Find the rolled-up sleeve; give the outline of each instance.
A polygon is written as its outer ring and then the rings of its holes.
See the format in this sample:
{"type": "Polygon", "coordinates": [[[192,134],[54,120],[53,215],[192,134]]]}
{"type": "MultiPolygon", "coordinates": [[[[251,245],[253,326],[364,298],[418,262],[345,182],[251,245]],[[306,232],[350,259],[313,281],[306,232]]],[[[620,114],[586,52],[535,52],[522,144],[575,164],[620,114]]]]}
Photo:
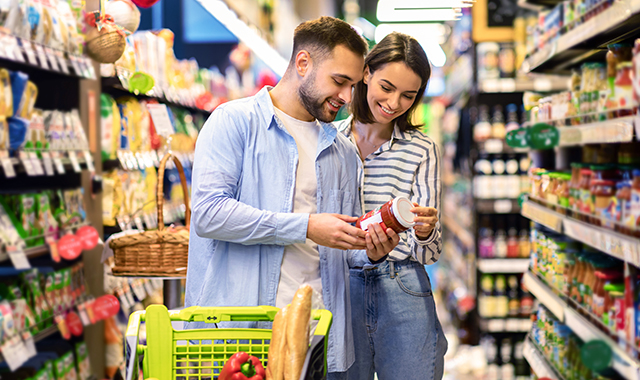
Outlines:
{"type": "Polygon", "coordinates": [[[217,240],[249,245],[260,244],[286,245],[305,242],[307,233],[309,214],[278,213],[259,209],[238,201],[236,197],[243,169],[243,160],[248,127],[242,117],[235,118],[222,106],[210,116],[198,137],[196,146],[192,180],[192,223],[198,236],[217,240]]]}

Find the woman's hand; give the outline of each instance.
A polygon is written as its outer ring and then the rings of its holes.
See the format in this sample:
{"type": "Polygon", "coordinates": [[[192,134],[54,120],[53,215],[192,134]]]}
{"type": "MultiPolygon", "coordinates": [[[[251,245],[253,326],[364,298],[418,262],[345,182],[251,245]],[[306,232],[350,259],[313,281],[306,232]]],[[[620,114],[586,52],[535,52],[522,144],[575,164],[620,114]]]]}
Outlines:
{"type": "Polygon", "coordinates": [[[366,244],[367,248],[366,249],[367,255],[371,261],[375,262],[380,260],[392,251],[397,245],[400,239],[397,233],[390,228],[386,228],[386,233],[378,223],[372,223],[369,227],[365,237],[366,244]]]}
{"type": "Polygon", "coordinates": [[[418,204],[414,202],[413,205],[415,206],[411,210],[416,216],[413,221],[416,222],[414,229],[416,235],[419,239],[424,240],[428,238],[434,229],[438,221],[437,210],[431,207],[422,207],[418,204]]]}

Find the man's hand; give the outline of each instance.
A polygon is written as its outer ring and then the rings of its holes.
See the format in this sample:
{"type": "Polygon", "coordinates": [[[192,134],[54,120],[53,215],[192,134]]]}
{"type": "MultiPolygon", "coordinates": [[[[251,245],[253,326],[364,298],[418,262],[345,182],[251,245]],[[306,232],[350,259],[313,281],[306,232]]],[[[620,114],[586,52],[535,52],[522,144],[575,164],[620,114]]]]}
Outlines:
{"type": "Polygon", "coordinates": [[[357,218],[344,215],[323,213],[321,214],[310,214],[307,233],[307,237],[318,245],[345,250],[361,250],[366,248],[365,237],[365,231],[348,224],[355,222],[357,218]]]}
{"type": "Polygon", "coordinates": [[[416,236],[420,239],[423,240],[427,239],[430,235],[438,222],[437,211],[435,208],[429,207],[421,207],[418,203],[413,203],[414,207],[410,211],[417,215],[416,216],[413,221],[417,223],[414,227],[416,236]]]}
{"type": "Polygon", "coordinates": [[[397,233],[390,228],[387,228],[386,233],[378,223],[370,224],[365,238],[367,247],[366,249],[368,257],[372,261],[377,261],[381,259],[393,250],[398,244],[400,239],[397,233]]]}

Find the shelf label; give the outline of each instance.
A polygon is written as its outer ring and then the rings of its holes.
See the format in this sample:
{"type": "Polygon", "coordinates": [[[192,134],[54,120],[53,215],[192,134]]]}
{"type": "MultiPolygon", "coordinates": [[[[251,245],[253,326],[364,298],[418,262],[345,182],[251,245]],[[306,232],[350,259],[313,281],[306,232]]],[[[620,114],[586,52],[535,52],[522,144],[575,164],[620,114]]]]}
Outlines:
{"type": "Polygon", "coordinates": [[[83,75],[82,71],[80,67],[76,56],[70,55],[69,58],[71,62],[73,68],[77,76],[78,76],[82,77],[83,75]]]}
{"type": "Polygon", "coordinates": [[[5,158],[0,158],[5,175],[6,178],[12,178],[16,177],[16,175],[14,167],[11,159],[7,157],[3,157],[5,158]]]}
{"type": "Polygon", "coordinates": [[[19,151],[19,158],[23,165],[26,172],[28,176],[35,176],[36,174],[35,170],[33,166],[33,163],[27,153],[23,151],[19,151]]]}
{"type": "Polygon", "coordinates": [[[58,174],[63,175],[66,173],[64,166],[60,157],[60,153],[58,152],[53,152],[51,153],[54,164],[54,165],[58,173],[58,174]]]}
{"type": "Polygon", "coordinates": [[[47,47],[45,47],[45,52],[51,67],[54,71],[61,72],[57,58],[53,50],[47,47]]]}
{"type": "Polygon", "coordinates": [[[8,247],[7,245],[6,250],[13,265],[15,269],[21,270],[26,269],[30,269],[31,266],[23,250],[19,246],[13,245],[8,247]]]}
{"type": "Polygon", "coordinates": [[[27,350],[20,336],[16,336],[2,345],[2,352],[3,356],[11,371],[15,371],[19,368],[26,362],[27,358],[27,350]]]}
{"type": "Polygon", "coordinates": [[[42,46],[36,43],[33,44],[33,45],[36,51],[38,58],[40,62],[40,66],[44,69],[48,70],[49,68],[47,57],[44,50],[42,46]]]}
{"type": "Polygon", "coordinates": [[[88,169],[91,172],[95,172],[95,166],[94,168],[93,158],[90,152],[91,151],[85,150],[83,153],[88,169]]]}
{"type": "Polygon", "coordinates": [[[62,72],[66,74],[70,74],[70,73],[67,60],[64,57],[64,53],[60,51],[56,51],[55,54],[62,72]]]}
{"type": "Polygon", "coordinates": [[[44,151],[42,152],[41,153],[45,172],[47,176],[54,176],[55,174],[53,163],[51,156],[48,152],[44,151]]]}
{"type": "Polygon", "coordinates": [[[147,107],[156,129],[157,134],[166,137],[174,133],[174,129],[168,114],[166,105],[162,104],[148,104],[147,107]]]}
{"type": "Polygon", "coordinates": [[[31,161],[36,175],[41,176],[45,174],[43,168],[42,163],[35,152],[29,152],[28,155],[31,161]]]}
{"type": "Polygon", "coordinates": [[[78,157],[76,153],[76,151],[70,151],[69,154],[69,158],[71,162],[74,172],[79,173],[81,172],[81,168],[79,163],[78,161],[78,157]]]}
{"type": "Polygon", "coordinates": [[[36,54],[33,49],[31,42],[23,39],[22,38],[21,43],[23,48],[26,54],[28,62],[33,65],[36,66],[38,65],[38,60],[37,62],[36,54]]]}
{"type": "Polygon", "coordinates": [[[555,212],[546,210],[544,207],[533,204],[530,200],[523,203],[522,211],[522,215],[532,220],[556,231],[560,232],[562,228],[562,216],[555,213],[555,212]]]}

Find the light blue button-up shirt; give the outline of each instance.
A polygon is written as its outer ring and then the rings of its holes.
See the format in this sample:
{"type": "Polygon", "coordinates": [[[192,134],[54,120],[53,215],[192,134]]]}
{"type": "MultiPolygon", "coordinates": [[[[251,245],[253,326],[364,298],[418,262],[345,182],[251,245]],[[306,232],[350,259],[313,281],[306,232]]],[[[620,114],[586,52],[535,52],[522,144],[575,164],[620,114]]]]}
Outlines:
{"type": "MultiPolygon", "coordinates": [[[[197,140],[192,179],[192,215],[185,306],[242,306],[275,305],[276,296],[285,244],[305,243],[309,214],[292,214],[298,153],[295,141],[274,113],[274,107],[266,86],[255,96],[230,102],[219,106],[207,120],[197,140]]],[[[361,206],[358,188],[358,165],[356,148],[331,124],[321,123],[316,157],[317,195],[317,213],[337,213],[355,216],[361,215],[361,206]]],[[[318,246],[324,305],[333,313],[333,323],[330,330],[328,352],[328,372],[345,372],[354,361],[349,293],[349,252],[318,246]]],[[[351,253],[364,259],[364,250],[351,253]]]]}

